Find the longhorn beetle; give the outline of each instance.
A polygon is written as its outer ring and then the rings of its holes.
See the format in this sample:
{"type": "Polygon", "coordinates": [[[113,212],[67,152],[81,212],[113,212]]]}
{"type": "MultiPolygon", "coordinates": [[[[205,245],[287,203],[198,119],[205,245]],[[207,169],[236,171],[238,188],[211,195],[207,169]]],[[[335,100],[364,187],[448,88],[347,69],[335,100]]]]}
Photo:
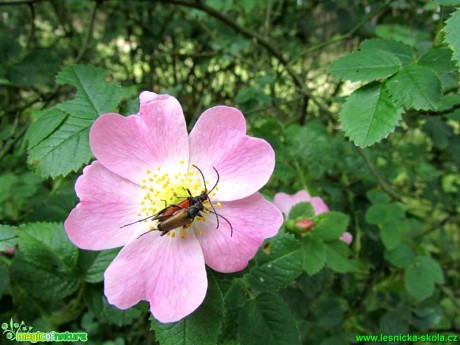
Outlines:
{"type": "Polygon", "coordinates": [[[121,226],[123,227],[137,223],[148,219],[157,220],[159,221],[156,229],[162,232],[161,236],[176,228],[181,227],[185,228],[190,225],[197,216],[202,216],[201,212],[205,210],[215,215],[217,223],[216,229],[219,228],[219,216],[229,224],[231,231],[231,237],[233,234],[233,228],[228,219],[216,212],[208,195],[216,188],[220,178],[217,168],[213,167],[217,175],[217,180],[212,189],[208,193],[204,175],[200,169],[195,165],[191,165],[197,169],[202,177],[205,189],[201,193],[200,195],[192,196],[190,190],[186,189],[189,195],[186,199],[176,204],[172,204],[166,207],[154,215],[145,218],[135,222],[121,226]],[[207,208],[202,204],[207,200],[211,206],[212,210],[207,208]]]}

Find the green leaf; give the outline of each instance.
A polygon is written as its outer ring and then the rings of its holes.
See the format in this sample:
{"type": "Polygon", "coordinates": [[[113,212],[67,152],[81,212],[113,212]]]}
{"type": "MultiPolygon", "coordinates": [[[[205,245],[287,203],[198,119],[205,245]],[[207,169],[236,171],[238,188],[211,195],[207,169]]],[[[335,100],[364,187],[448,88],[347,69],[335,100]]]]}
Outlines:
{"type": "Polygon", "coordinates": [[[379,323],[379,330],[381,330],[383,334],[404,334],[408,332],[408,320],[401,315],[401,311],[394,310],[386,313],[380,318],[379,323]]]}
{"type": "Polygon", "coordinates": [[[17,228],[12,226],[0,224],[0,251],[3,251],[11,247],[16,245],[18,241],[17,228]]]}
{"type": "Polygon", "coordinates": [[[27,136],[29,143],[29,151],[28,162],[36,168],[36,172],[43,177],[65,175],[72,171],[77,171],[84,164],[88,163],[92,157],[88,141],[89,129],[95,119],[101,114],[115,111],[121,97],[121,87],[114,82],[108,83],[106,79],[108,75],[104,70],[91,66],[74,65],[63,69],[56,78],[58,84],[70,84],[78,90],[74,100],[59,104],[45,112],[30,129],[27,136]]]}
{"type": "Polygon", "coordinates": [[[288,307],[280,297],[272,294],[265,293],[260,295],[255,299],[248,300],[241,312],[239,317],[240,333],[241,345],[290,345],[301,344],[299,331],[296,326],[296,323],[288,307]]]}
{"type": "Polygon", "coordinates": [[[457,9],[446,22],[446,24],[443,30],[445,33],[445,42],[449,45],[453,52],[453,58],[456,62],[457,67],[460,68],[460,37],[458,34],[460,31],[460,8],[457,9]]]}
{"type": "Polygon", "coordinates": [[[176,323],[162,324],[155,320],[152,320],[152,328],[155,332],[156,340],[162,345],[193,345],[197,344],[204,345],[211,345],[216,344],[219,336],[222,330],[222,326],[224,314],[223,299],[222,294],[214,277],[208,271],[208,291],[204,302],[197,310],[187,317],[176,323]]]}
{"type": "Polygon", "coordinates": [[[327,266],[331,268],[334,271],[340,273],[345,273],[359,270],[359,262],[354,259],[349,259],[346,254],[349,250],[347,245],[339,240],[338,241],[329,243],[326,244],[326,258],[327,266]]]}
{"type": "Polygon", "coordinates": [[[18,231],[19,237],[18,244],[19,248],[13,260],[10,268],[12,278],[32,295],[40,299],[47,300],[59,300],[75,292],[79,284],[76,266],[78,255],[78,249],[69,241],[62,224],[56,223],[32,223],[21,226],[18,231]]]}
{"type": "Polygon", "coordinates": [[[372,204],[378,204],[383,203],[381,204],[389,203],[391,200],[389,196],[385,193],[381,191],[377,190],[371,190],[366,193],[366,195],[367,197],[372,204]]]}
{"type": "Polygon", "coordinates": [[[452,61],[452,50],[446,47],[439,48],[435,48],[431,49],[421,56],[418,62],[418,65],[427,67],[433,70],[438,73],[443,73],[448,72],[454,69],[455,67],[452,61]]]}
{"type": "Polygon", "coordinates": [[[253,266],[249,273],[245,274],[244,278],[255,290],[262,291],[275,291],[293,282],[302,272],[302,253],[299,243],[292,234],[280,232],[277,236],[267,241],[264,247],[264,250],[260,250],[256,257],[257,261],[257,265],[253,266]]]}
{"type": "Polygon", "coordinates": [[[229,287],[223,292],[224,302],[224,322],[222,335],[219,339],[226,339],[237,338],[239,333],[238,316],[240,311],[242,307],[245,303],[247,299],[246,295],[246,291],[240,281],[236,279],[232,279],[231,283],[226,282],[220,285],[229,284],[229,287]]]}
{"type": "Polygon", "coordinates": [[[103,293],[103,289],[102,285],[91,284],[85,286],[84,298],[90,312],[102,323],[114,324],[119,326],[132,324],[131,323],[143,313],[142,304],[139,304],[126,310],[122,310],[109,304],[103,293]]]}
{"type": "Polygon", "coordinates": [[[420,301],[432,295],[435,288],[435,283],[443,283],[443,273],[441,268],[437,262],[431,258],[426,256],[422,257],[417,257],[416,262],[407,269],[405,273],[405,285],[410,294],[420,301]]]}
{"type": "Polygon", "coordinates": [[[26,135],[26,139],[29,143],[28,146],[29,150],[36,146],[38,144],[45,139],[57,129],[68,116],[69,115],[54,107],[53,107],[46,110],[35,113],[37,120],[31,124],[27,131],[26,135]]]}
{"type": "Polygon", "coordinates": [[[453,108],[458,105],[460,105],[460,94],[444,94],[442,98],[440,104],[437,109],[438,112],[443,112],[453,108]]]}
{"type": "Polygon", "coordinates": [[[327,212],[313,218],[314,226],[312,230],[313,235],[321,239],[326,241],[331,240],[337,240],[346,230],[348,226],[349,222],[349,217],[346,215],[338,212],[330,211],[332,212],[327,212]]]}
{"type": "Polygon", "coordinates": [[[400,220],[405,217],[405,212],[401,205],[397,203],[392,203],[388,204],[375,204],[370,206],[366,212],[365,219],[367,223],[372,224],[380,225],[385,224],[390,222],[394,219],[400,220]]]}
{"type": "Polygon", "coordinates": [[[121,99],[122,91],[121,87],[115,82],[108,83],[106,80],[109,76],[108,72],[94,66],[74,65],[63,69],[57,76],[55,81],[59,84],[69,84],[77,88],[77,93],[74,99],[68,102],[62,103],[57,106],[60,110],[64,111],[73,116],[83,119],[96,119],[100,114],[112,112],[116,109],[121,99]]]}
{"type": "Polygon", "coordinates": [[[409,245],[401,242],[398,246],[391,250],[385,252],[385,259],[389,262],[395,266],[399,268],[405,268],[412,264],[415,258],[414,252],[409,245]]]}
{"type": "Polygon", "coordinates": [[[86,282],[92,283],[103,282],[103,275],[105,271],[110,264],[118,254],[120,250],[119,248],[114,248],[116,249],[112,249],[99,252],[89,251],[81,251],[79,259],[79,265],[84,274],[84,278],[86,282]]]}
{"type": "Polygon", "coordinates": [[[321,270],[324,266],[326,261],[326,249],[324,244],[321,240],[314,236],[308,236],[302,244],[303,261],[303,268],[310,276],[315,274],[321,270]]]}
{"type": "Polygon", "coordinates": [[[369,39],[362,42],[361,41],[360,48],[362,51],[367,50],[374,50],[379,49],[393,54],[398,57],[402,64],[408,64],[415,60],[416,53],[413,48],[401,42],[392,40],[380,39],[369,39]]]}
{"type": "Polygon", "coordinates": [[[403,224],[400,219],[395,218],[390,219],[381,226],[380,233],[381,238],[384,245],[388,250],[391,250],[398,246],[401,240],[401,229],[403,224]]]}
{"type": "Polygon", "coordinates": [[[406,27],[401,25],[389,24],[385,24],[383,25],[377,25],[375,31],[376,35],[381,38],[403,42],[405,44],[413,47],[417,47],[418,42],[429,39],[428,34],[416,30],[412,27],[406,27]]]}
{"type": "Polygon", "coordinates": [[[80,119],[69,115],[64,122],[51,135],[29,150],[28,162],[34,166],[38,174],[43,177],[50,176],[54,178],[60,175],[64,176],[72,171],[76,171],[84,164],[88,163],[93,156],[89,147],[88,137],[89,135],[89,128],[94,121],[86,119],[80,119]]]}
{"type": "Polygon", "coordinates": [[[369,50],[354,52],[341,58],[330,65],[328,69],[328,72],[345,80],[356,81],[371,81],[388,77],[398,71],[401,65],[401,62],[398,57],[391,53],[386,51],[377,49],[373,50],[369,50]]]}
{"type": "Polygon", "coordinates": [[[458,121],[460,121],[460,109],[458,109],[454,111],[443,116],[447,119],[458,121]]]}
{"type": "Polygon", "coordinates": [[[2,33],[0,36],[0,61],[3,63],[1,64],[6,63],[16,59],[19,55],[21,51],[21,47],[15,38],[15,37],[2,33]]]}
{"type": "Polygon", "coordinates": [[[388,95],[387,91],[379,84],[374,83],[360,88],[352,93],[347,99],[341,111],[340,118],[344,132],[355,144],[361,147],[369,146],[388,136],[394,130],[401,118],[402,108],[395,105],[388,95]]]}
{"type": "Polygon", "coordinates": [[[36,87],[42,84],[47,84],[51,85],[53,81],[53,77],[57,71],[61,62],[54,49],[36,49],[28,54],[9,71],[9,78],[13,84],[20,86],[27,87],[33,86],[36,87]]]}
{"type": "Polygon", "coordinates": [[[311,203],[307,202],[303,202],[296,205],[290,210],[289,215],[289,219],[295,219],[299,218],[306,219],[312,218],[315,215],[313,207],[311,203]]]}
{"type": "Polygon", "coordinates": [[[413,108],[417,110],[435,110],[440,103],[442,94],[441,81],[434,71],[427,67],[412,65],[403,68],[385,83],[385,86],[391,97],[397,104],[406,108],[413,108]]]}

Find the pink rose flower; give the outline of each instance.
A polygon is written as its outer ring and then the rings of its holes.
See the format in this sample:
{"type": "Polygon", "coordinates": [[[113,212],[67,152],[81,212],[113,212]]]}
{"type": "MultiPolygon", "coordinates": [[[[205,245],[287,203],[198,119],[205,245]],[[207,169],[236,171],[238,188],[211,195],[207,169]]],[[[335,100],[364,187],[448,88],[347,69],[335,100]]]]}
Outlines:
{"type": "Polygon", "coordinates": [[[274,203],[284,214],[288,219],[290,210],[297,204],[306,202],[311,203],[316,216],[317,215],[330,211],[328,207],[320,197],[311,197],[308,192],[304,190],[300,190],[295,194],[291,195],[281,192],[275,194],[274,199],[274,203]]]}
{"type": "MultiPolygon", "coordinates": [[[[140,96],[140,110],[138,114],[125,117],[118,114],[104,114],[95,121],[90,131],[90,146],[97,160],[84,169],[75,186],[80,202],[71,212],[64,225],[71,241],[82,249],[101,250],[124,246],[104,274],[104,290],[109,302],[121,309],[127,309],[142,300],[148,300],[154,317],[164,323],[178,321],[194,311],[204,299],[208,287],[205,264],[218,272],[236,272],[245,268],[265,239],[276,235],[283,221],[282,216],[278,209],[259,194],[258,190],[265,185],[274,169],[274,151],[265,140],[247,136],[244,115],[234,107],[219,106],[206,110],[197,121],[192,131],[188,134],[182,109],[175,97],[143,91],[140,96]],[[180,203],[188,197],[187,188],[195,197],[205,189],[200,173],[192,164],[202,171],[209,191],[217,181],[216,169],[220,178],[217,186],[209,196],[217,213],[226,218],[230,224],[220,217],[218,229],[216,215],[208,212],[202,217],[196,217],[189,227],[175,229],[162,236],[157,229],[158,222],[150,220],[135,222],[155,214],[168,205],[180,203]]],[[[205,201],[204,206],[211,210],[211,205],[205,201]]]]}
{"type": "MultiPolygon", "coordinates": [[[[329,211],[328,207],[323,200],[319,197],[311,197],[309,193],[304,190],[300,190],[295,194],[291,195],[281,192],[275,194],[274,199],[274,204],[284,213],[286,220],[289,216],[289,213],[292,208],[299,203],[303,203],[307,202],[311,204],[313,208],[315,215],[318,215],[329,211]]],[[[305,229],[306,232],[310,231],[313,226],[313,221],[306,219],[304,220],[296,221],[296,225],[305,229]]],[[[345,231],[340,238],[343,241],[348,244],[351,244],[353,237],[351,233],[345,231]]]]}

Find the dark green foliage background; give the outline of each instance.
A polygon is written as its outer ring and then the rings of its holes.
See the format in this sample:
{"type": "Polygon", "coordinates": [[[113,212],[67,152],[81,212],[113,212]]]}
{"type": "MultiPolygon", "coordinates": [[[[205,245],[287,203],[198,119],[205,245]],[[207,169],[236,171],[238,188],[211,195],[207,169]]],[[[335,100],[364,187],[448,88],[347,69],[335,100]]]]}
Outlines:
{"type": "MultiPolygon", "coordinates": [[[[460,176],[460,101],[458,75],[460,64],[460,13],[458,0],[381,1],[363,0],[318,1],[254,0],[65,1],[13,0],[0,3],[0,251],[16,245],[15,254],[0,254],[0,324],[13,318],[41,331],[87,331],[91,344],[320,344],[325,345],[354,343],[356,334],[437,333],[460,334],[460,176]],[[137,113],[139,92],[145,90],[172,94],[181,101],[190,130],[202,111],[216,104],[236,105],[246,116],[249,134],[267,139],[276,151],[276,169],[263,193],[270,200],[276,192],[294,193],[307,187],[312,195],[322,196],[333,212],[312,218],[315,225],[307,236],[301,236],[290,219],[275,238],[268,240],[245,271],[228,275],[208,270],[209,288],[205,303],[189,317],[176,324],[162,325],[151,319],[146,302],[122,312],[108,304],[103,294],[103,272],[118,251],[92,252],[79,250],[68,241],[62,223],[77,202],[73,187],[82,167],[93,159],[88,143],[88,130],[99,114],[115,111],[126,115],[137,113]],[[349,247],[336,238],[346,230],[354,235],[353,243],[349,247]]],[[[299,205],[290,217],[308,218],[313,215],[310,206],[299,205]]]]}

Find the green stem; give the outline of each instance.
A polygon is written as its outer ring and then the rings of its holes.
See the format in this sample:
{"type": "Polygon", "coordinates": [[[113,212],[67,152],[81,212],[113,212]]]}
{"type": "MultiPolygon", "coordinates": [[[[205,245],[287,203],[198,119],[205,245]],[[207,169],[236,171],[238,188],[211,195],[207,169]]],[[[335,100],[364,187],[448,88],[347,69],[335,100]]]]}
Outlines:
{"type": "Polygon", "coordinates": [[[293,157],[293,159],[294,165],[298,173],[299,177],[300,180],[304,190],[307,191],[308,194],[309,192],[305,176],[296,157],[293,157]]]}

